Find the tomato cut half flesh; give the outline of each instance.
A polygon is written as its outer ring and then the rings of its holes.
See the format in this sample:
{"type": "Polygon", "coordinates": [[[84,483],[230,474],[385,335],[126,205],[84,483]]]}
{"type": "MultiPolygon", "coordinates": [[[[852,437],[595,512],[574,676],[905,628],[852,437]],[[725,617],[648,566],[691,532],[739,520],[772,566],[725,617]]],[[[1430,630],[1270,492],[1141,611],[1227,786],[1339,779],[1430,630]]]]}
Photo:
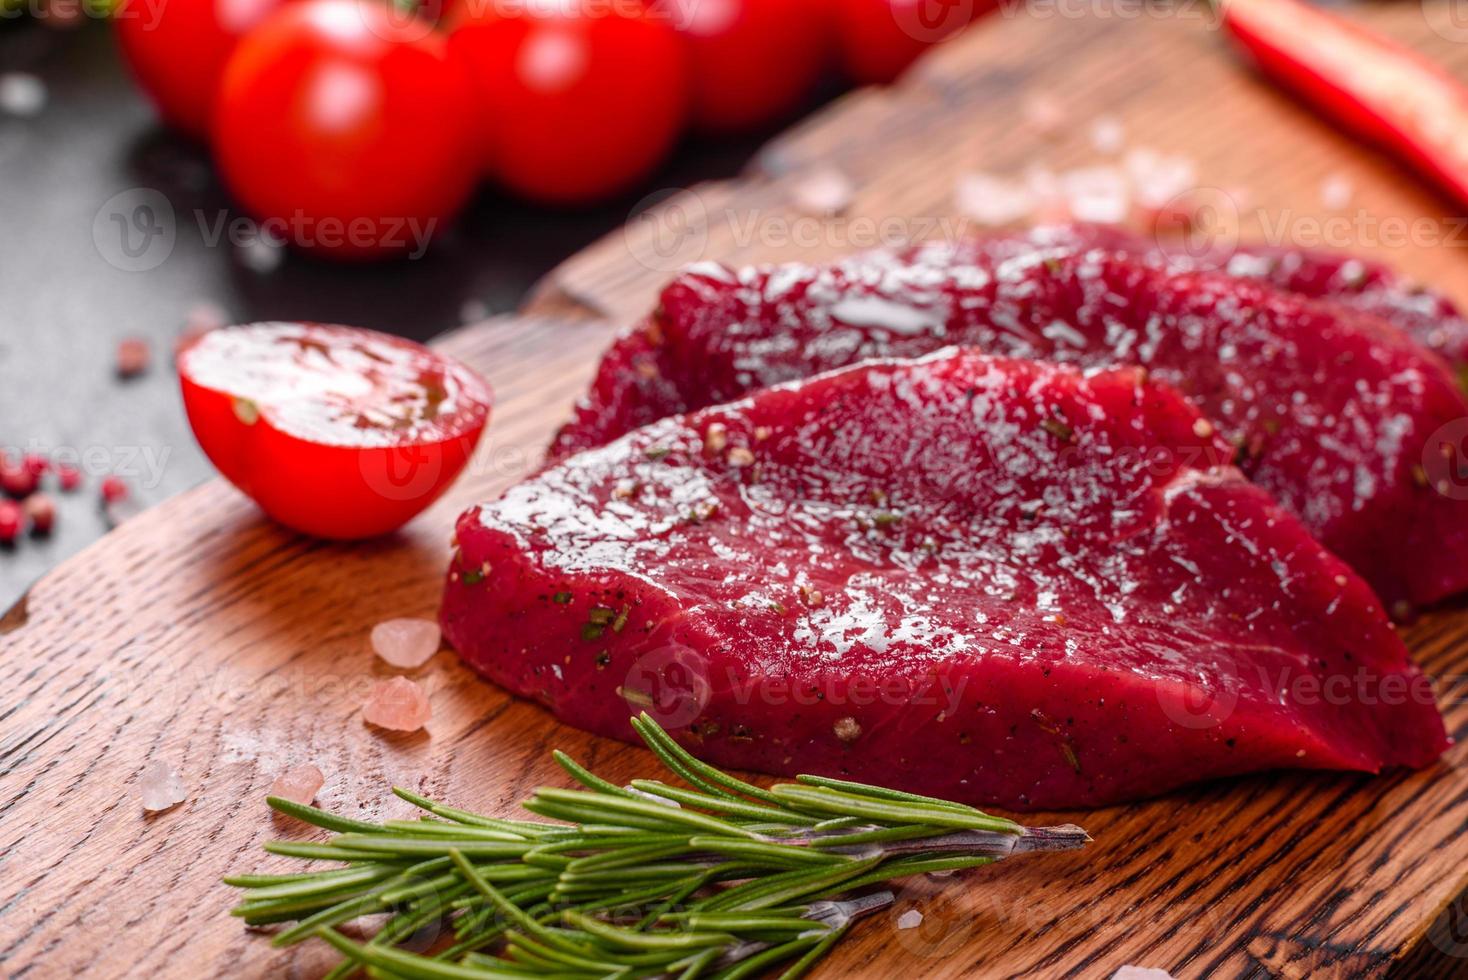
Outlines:
{"type": "Polygon", "coordinates": [[[419,344],[373,331],[345,326],[295,323],[262,323],[218,329],[204,334],[179,350],[177,361],[185,408],[201,448],[221,473],[279,523],[317,537],[358,540],[396,530],[436,500],[464,468],[488,421],[492,399],[488,384],[467,366],[419,344]]]}

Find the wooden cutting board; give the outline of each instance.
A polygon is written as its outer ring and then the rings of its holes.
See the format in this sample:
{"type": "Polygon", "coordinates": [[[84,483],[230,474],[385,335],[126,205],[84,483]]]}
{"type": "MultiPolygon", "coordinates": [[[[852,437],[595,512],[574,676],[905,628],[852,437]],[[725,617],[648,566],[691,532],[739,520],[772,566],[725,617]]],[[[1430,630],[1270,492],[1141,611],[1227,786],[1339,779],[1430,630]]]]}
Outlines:
{"type": "MultiPolygon", "coordinates": [[[[747,178],[685,193],[557,270],[523,314],[463,330],[441,344],[488,374],[500,398],[490,438],[452,495],[395,538],[350,547],[307,540],[268,524],[231,488],[214,481],[140,516],[43,579],[0,624],[0,975],[314,976],[330,958],[311,946],[281,953],[224,914],[232,900],[221,874],[281,866],[258,850],[262,840],[307,832],[268,816],[261,798],[282,766],[312,761],[328,775],[320,802],[352,815],[383,816],[387,787],[398,783],[483,812],[507,813],[538,784],[564,782],[546,756],[557,745],[618,779],[654,770],[649,753],[579,733],[473,677],[445,652],[415,675],[430,688],[435,714],[426,734],[390,738],[363,725],[359,711],[366,685],[387,674],[367,650],[367,630],[383,617],[434,615],[454,514],[526,473],[587,378],[614,324],[644,312],[672,267],[703,256],[738,261],[834,253],[954,217],[953,181],[972,169],[1011,173],[1036,162],[1061,169],[1099,159],[1088,132],[1098,118],[1119,123],[1127,144],[1194,157],[1203,183],[1243,197],[1242,225],[1305,232],[1335,223],[1345,241],[1468,299],[1462,221],[1436,220],[1451,208],[1382,158],[1356,148],[1235,66],[1200,5],[1184,3],[1165,11],[1099,1],[1098,14],[1075,4],[1002,12],[928,60],[898,88],[857,93],[768,147],[747,178]],[[831,222],[802,217],[792,206],[800,180],[821,167],[839,168],[861,188],[850,214],[831,222]],[[138,800],[138,773],[159,758],[179,769],[189,801],[165,815],[145,817],[138,800]],[[1060,136],[1034,132],[1023,108],[1032,97],[1057,99],[1071,118],[1060,136]],[[1347,209],[1327,211],[1320,190],[1329,178],[1352,186],[1347,209]],[[1416,237],[1395,246],[1382,234],[1401,225],[1416,237]]],[[[948,882],[910,885],[892,913],[864,924],[821,970],[823,976],[1108,976],[1124,963],[1163,968],[1177,977],[1451,976],[1468,968],[1463,896],[1468,883],[1468,746],[1459,745],[1430,770],[1379,777],[1290,774],[1235,780],[1132,806],[1054,816],[1086,825],[1097,840],[1085,853],[1034,857],[948,882]],[[896,930],[897,915],[915,906],[926,916],[918,929],[896,930]]],[[[1468,668],[1468,612],[1433,613],[1406,632],[1419,661],[1444,682],[1447,724],[1461,738],[1468,720],[1455,678],[1468,668]]],[[[1362,16],[1468,75],[1468,46],[1454,42],[1447,10],[1413,5],[1360,11],[1362,16]]]]}

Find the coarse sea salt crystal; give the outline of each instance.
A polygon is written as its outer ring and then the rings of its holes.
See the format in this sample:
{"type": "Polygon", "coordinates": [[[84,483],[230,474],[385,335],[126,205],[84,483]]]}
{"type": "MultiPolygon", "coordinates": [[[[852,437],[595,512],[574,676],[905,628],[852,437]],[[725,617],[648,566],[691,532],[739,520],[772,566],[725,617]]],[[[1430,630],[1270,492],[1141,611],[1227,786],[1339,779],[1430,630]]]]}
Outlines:
{"type": "Polygon", "coordinates": [[[959,178],[955,188],[955,198],[958,211],[981,225],[997,226],[1016,222],[1029,216],[1035,207],[1034,195],[1024,183],[989,174],[971,173],[959,178]]]}
{"type": "Polygon", "coordinates": [[[48,95],[45,83],[36,76],[21,72],[0,73],[0,109],[9,114],[20,117],[32,117],[37,115],[44,109],[48,95]]]}
{"type": "Polygon", "coordinates": [[[481,322],[489,317],[490,313],[488,304],[478,299],[472,299],[464,301],[460,308],[460,321],[464,324],[471,324],[481,322]]]}
{"type": "Polygon", "coordinates": [[[1066,172],[1061,177],[1062,190],[1072,216],[1079,221],[1107,224],[1121,223],[1128,216],[1131,206],[1131,187],[1125,175],[1118,168],[1101,166],[1082,168],[1066,172]]]}
{"type": "Polygon", "coordinates": [[[363,708],[363,718],[367,723],[390,730],[409,732],[420,730],[431,718],[431,706],[426,694],[420,685],[404,677],[395,677],[375,684],[363,708]]]}
{"type": "Polygon", "coordinates": [[[1124,131],[1118,120],[1109,116],[1103,116],[1095,119],[1092,124],[1090,131],[1091,143],[1097,151],[1109,154],[1120,151],[1124,143],[1124,131]]]}
{"type": "Polygon", "coordinates": [[[1353,187],[1349,179],[1337,173],[1325,179],[1322,183],[1320,189],[1320,201],[1323,206],[1331,210],[1342,210],[1350,204],[1353,194],[1353,187]]]}
{"type": "Polygon", "coordinates": [[[849,207],[856,193],[855,187],[850,178],[840,171],[830,167],[826,167],[817,170],[797,181],[792,189],[793,202],[803,212],[812,216],[825,217],[839,215],[849,207]]]}
{"type": "Polygon", "coordinates": [[[1196,167],[1187,157],[1165,155],[1146,148],[1136,148],[1126,154],[1123,164],[1139,203],[1148,208],[1159,208],[1180,195],[1197,187],[1196,167]]]}
{"type": "Polygon", "coordinates": [[[311,804],[324,782],[324,776],[316,766],[308,764],[291,768],[279,774],[271,786],[270,795],[305,805],[311,804]]]}
{"type": "Polygon", "coordinates": [[[267,274],[276,270],[284,260],[283,246],[263,235],[259,235],[241,244],[237,252],[239,260],[246,268],[258,274],[267,274]]]}
{"type": "Polygon", "coordinates": [[[1148,968],[1124,965],[1111,976],[1111,980],[1174,980],[1167,971],[1155,968],[1148,968]]]}
{"type": "Polygon", "coordinates": [[[902,914],[897,921],[897,928],[900,930],[905,930],[917,928],[922,922],[924,918],[923,914],[919,911],[915,909],[910,909],[902,914]]]}
{"type": "Polygon", "coordinates": [[[402,618],[380,622],[372,629],[370,640],[372,648],[378,657],[395,667],[402,669],[413,669],[421,666],[434,656],[441,646],[441,629],[437,623],[427,619],[402,618]]]}
{"type": "Polygon", "coordinates": [[[1049,136],[1058,133],[1066,122],[1066,114],[1060,102],[1052,96],[1044,93],[1032,93],[1026,97],[1022,105],[1022,115],[1026,124],[1039,135],[1049,136]]]}
{"type": "Polygon", "coordinates": [[[143,808],[150,812],[163,812],[184,801],[187,797],[183,784],[177,772],[164,762],[156,760],[145,768],[139,778],[139,786],[143,808]]]}

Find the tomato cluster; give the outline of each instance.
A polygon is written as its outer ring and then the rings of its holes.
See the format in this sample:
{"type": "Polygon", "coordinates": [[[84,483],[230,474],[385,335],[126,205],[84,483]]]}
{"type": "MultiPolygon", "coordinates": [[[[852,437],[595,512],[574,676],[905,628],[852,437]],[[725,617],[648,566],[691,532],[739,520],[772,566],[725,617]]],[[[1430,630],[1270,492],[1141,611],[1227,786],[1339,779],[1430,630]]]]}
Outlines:
{"type": "Polygon", "coordinates": [[[294,244],[351,258],[398,252],[454,216],[482,175],[530,199],[565,206],[625,191],[654,171],[687,126],[720,134],[766,125],[797,110],[835,53],[848,76],[863,83],[889,81],[926,47],[959,29],[992,0],[408,0],[170,0],[165,4],[121,0],[115,24],[125,58],[167,122],[212,145],[224,181],[243,205],[294,244]]]}

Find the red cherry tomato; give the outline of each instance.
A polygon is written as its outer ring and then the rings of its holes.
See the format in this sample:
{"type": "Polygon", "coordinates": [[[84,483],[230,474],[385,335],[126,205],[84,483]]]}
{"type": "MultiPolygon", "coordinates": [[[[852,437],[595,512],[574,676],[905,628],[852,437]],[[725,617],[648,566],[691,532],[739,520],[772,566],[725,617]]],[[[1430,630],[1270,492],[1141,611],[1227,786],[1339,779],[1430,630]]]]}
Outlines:
{"type": "Polygon", "coordinates": [[[115,30],[125,61],[166,122],[197,139],[208,138],[214,103],[226,62],[242,36],[282,4],[283,0],[123,0],[114,12],[115,30]]]}
{"type": "Polygon", "coordinates": [[[280,523],[313,536],[354,540],[384,534],[398,528],[438,498],[465,466],[488,420],[492,395],[486,383],[466,366],[418,344],[368,330],[315,324],[271,323],[217,329],[202,335],[179,350],[177,361],[187,415],[203,450],[221,473],[280,523]]]}
{"type": "Polygon", "coordinates": [[[628,189],[655,169],[675,143],[687,114],[688,56],[671,24],[632,4],[569,0],[490,5],[465,2],[459,5],[463,14],[449,40],[451,50],[469,69],[479,96],[488,170],[510,189],[529,197],[551,203],[582,203],[628,189]]]}
{"type": "Polygon", "coordinates": [[[227,64],[216,109],[214,149],[224,180],[238,200],[261,221],[263,231],[300,247],[348,258],[421,253],[430,237],[460,208],[472,188],[477,171],[472,123],[475,107],[463,69],[449,58],[444,41],[423,22],[371,0],[304,0],[280,9],[243,39],[227,64]]]}
{"type": "Polygon", "coordinates": [[[824,0],[656,0],[655,13],[671,20],[688,42],[692,57],[695,125],[707,131],[726,132],[745,130],[774,122],[796,110],[825,67],[831,39],[829,13],[824,0]]]}
{"type": "Polygon", "coordinates": [[[952,36],[994,5],[994,0],[835,0],[838,35],[843,69],[852,80],[862,84],[881,84],[893,81],[929,47],[952,36]]]}

